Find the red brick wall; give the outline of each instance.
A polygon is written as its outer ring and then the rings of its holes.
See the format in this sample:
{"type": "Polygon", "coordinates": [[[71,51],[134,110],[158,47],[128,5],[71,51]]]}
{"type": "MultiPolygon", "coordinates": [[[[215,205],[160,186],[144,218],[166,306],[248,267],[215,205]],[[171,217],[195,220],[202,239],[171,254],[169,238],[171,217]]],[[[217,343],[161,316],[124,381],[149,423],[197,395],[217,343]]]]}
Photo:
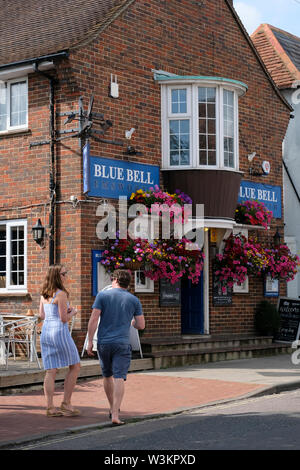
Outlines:
{"type": "MultiPolygon", "coordinates": [[[[160,69],[181,75],[201,75],[226,77],[245,82],[249,87],[247,94],[239,101],[240,147],[240,167],[246,179],[277,185],[282,183],[281,146],[289,119],[289,111],[276,94],[233,16],[225,1],[194,2],[186,0],[138,0],[101,34],[99,38],[72,51],[69,58],[57,66],[59,83],[56,89],[56,112],[78,110],[78,97],[83,96],[86,109],[90,95],[95,94],[94,111],[102,113],[114,123],[106,137],[112,139],[124,139],[124,130],[136,127],[131,143],[144,155],[132,159],[147,164],[161,165],[161,118],[160,87],[154,82],[152,69],[160,69]],[[253,151],[271,163],[271,174],[263,179],[250,177],[247,155],[253,151]],[[118,77],[120,96],[116,101],[108,96],[111,72],[118,77]]],[[[29,149],[29,142],[47,140],[49,136],[49,86],[48,79],[35,75],[29,77],[29,134],[0,138],[1,173],[5,177],[0,189],[0,219],[28,216],[29,248],[28,290],[31,298],[15,298],[0,297],[0,308],[18,311],[31,306],[36,312],[38,305],[38,292],[48,261],[48,244],[44,251],[31,240],[31,228],[39,216],[44,224],[44,206],[18,211],[9,209],[29,204],[49,202],[48,187],[49,145],[29,149]]],[[[57,225],[56,242],[57,260],[66,264],[70,272],[69,284],[72,302],[81,311],[75,326],[75,334],[80,344],[84,337],[93,299],[91,293],[91,249],[103,247],[96,237],[95,229],[97,222],[96,211],[97,203],[82,202],[75,209],[68,201],[72,194],[82,199],[81,155],[77,139],[69,139],[56,146],[57,168],[57,198],[56,219],[57,225]]],[[[211,307],[210,314],[211,333],[232,332],[252,332],[254,304],[262,298],[262,288],[254,279],[250,284],[250,296],[235,295],[231,310],[211,307]]],[[[157,284],[155,293],[141,296],[147,322],[146,336],[180,334],[180,309],[159,308],[157,284]]],[[[92,142],[91,155],[122,159],[124,148],[92,142]]],[[[56,124],[59,130],[76,127],[76,121],[64,126],[65,117],[57,117],[56,124]]],[[[45,214],[48,220],[48,206],[45,214]]]]}

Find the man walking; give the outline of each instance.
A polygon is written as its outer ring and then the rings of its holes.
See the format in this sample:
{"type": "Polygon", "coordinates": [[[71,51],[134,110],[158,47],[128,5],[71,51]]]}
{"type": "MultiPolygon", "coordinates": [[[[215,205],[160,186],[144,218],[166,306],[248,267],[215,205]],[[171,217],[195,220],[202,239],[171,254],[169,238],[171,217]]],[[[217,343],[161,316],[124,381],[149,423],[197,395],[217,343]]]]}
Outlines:
{"type": "Polygon", "coordinates": [[[130,332],[130,325],[139,330],[145,328],[145,321],[141,304],[138,298],[127,291],[131,278],[130,272],[126,270],[118,270],[113,273],[112,280],[112,289],[101,292],[99,292],[95,300],[88,326],[88,345],[87,349],[88,355],[92,356],[93,337],[97,328],[100,315],[101,319],[98,330],[97,340],[98,344],[98,350],[104,383],[104,388],[110,407],[110,411],[109,415],[113,425],[119,425],[126,424],[119,419],[119,411],[125,390],[124,383],[126,379],[131,359],[130,332]]]}

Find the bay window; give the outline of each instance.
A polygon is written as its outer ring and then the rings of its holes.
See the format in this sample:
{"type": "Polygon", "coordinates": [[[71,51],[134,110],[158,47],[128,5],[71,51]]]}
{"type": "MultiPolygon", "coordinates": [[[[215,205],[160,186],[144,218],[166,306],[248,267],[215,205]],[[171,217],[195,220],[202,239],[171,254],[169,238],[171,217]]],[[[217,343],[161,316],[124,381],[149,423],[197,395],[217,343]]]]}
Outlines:
{"type": "Polygon", "coordinates": [[[239,170],[238,133],[238,98],[247,88],[243,83],[224,79],[200,79],[194,78],[189,81],[189,77],[170,76],[161,80],[162,90],[162,141],[163,169],[188,169],[195,168],[239,170]]]}

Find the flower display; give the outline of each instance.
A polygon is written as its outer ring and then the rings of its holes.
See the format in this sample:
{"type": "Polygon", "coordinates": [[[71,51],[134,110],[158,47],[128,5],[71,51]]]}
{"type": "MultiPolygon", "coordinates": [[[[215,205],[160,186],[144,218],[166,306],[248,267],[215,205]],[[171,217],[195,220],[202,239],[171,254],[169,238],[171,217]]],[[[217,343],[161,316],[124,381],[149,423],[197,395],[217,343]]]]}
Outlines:
{"type": "Polygon", "coordinates": [[[215,275],[220,282],[231,287],[236,283],[241,284],[245,281],[247,276],[251,274],[258,276],[263,276],[269,273],[272,278],[284,280],[288,281],[292,280],[297,272],[300,261],[299,257],[292,254],[286,245],[280,245],[279,247],[271,248],[265,247],[255,239],[250,238],[248,240],[240,234],[235,236],[231,235],[225,242],[224,253],[217,255],[214,263],[215,275]]]}
{"type": "Polygon", "coordinates": [[[133,240],[129,239],[122,239],[116,238],[103,253],[103,257],[100,262],[103,264],[107,271],[111,272],[118,269],[129,267],[132,269],[138,269],[142,264],[144,262],[146,242],[144,240],[138,239],[133,240]]]}
{"type": "Polygon", "coordinates": [[[132,240],[131,239],[123,240],[116,239],[104,252],[101,262],[109,273],[116,269],[127,268],[134,270],[141,268],[145,269],[145,276],[153,280],[158,280],[164,278],[169,279],[172,284],[176,283],[181,277],[186,276],[194,283],[197,283],[203,269],[204,255],[201,250],[192,250],[188,249],[189,240],[183,238],[179,241],[173,239],[165,241],[159,240],[150,241],[138,239],[132,240]]]}
{"type": "Polygon", "coordinates": [[[129,205],[136,204],[143,204],[147,209],[149,213],[159,214],[161,211],[170,213],[171,220],[175,217],[179,217],[186,218],[191,212],[188,207],[184,209],[184,204],[192,204],[192,200],[189,196],[177,189],[173,195],[169,193],[160,189],[156,184],[154,188],[150,188],[145,191],[141,189],[137,190],[136,192],[131,194],[129,201],[129,205]],[[173,207],[173,213],[169,208],[173,207]]]}
{"type": "MultiPolygon", "coordinates": [[[[198,249],[196,244],[191,245],[191,241],[184,237],[177,239],[172,235],[167,239],[159,239],[151,240],[138,238],[125,240],[117,238],[111,242],[104,252],[101,262],[108,272],[121,268],[128,268],[132,270],[141,269],[145,269],[145,276],[153,280],[168,279],[173,285],[184,276],[194,283],[198,282],[203,268],[204,256],[202,250],[198,249]]],[[[179,220],[187,218],[189,214],[188,209],[183,206],[192,203],[191,198],[177,189],[174,194],[167,193],[156,186],[146,191],[140,189],[131,195],[130,200],[130,205],[135,204],[143,204],[149,209],[149,213],[159,213],[162,209],[162,205],[169,212],[171,220],[175,220],[178,215],[179,220]],[[168,208],[172,208],[171,212],[168,208]]]]}
{"type": "Polygon", "coordinates": [[[156,280],[165,278],[169,279],[172,284],[177,282],[181,277],[185,276],[193,282],[191,283],[198,283],[203,268],[204,258],[203,252],[199,249],[192,250],[188,249],[189,240],[183,238],[180,240],[170,240],[166,241],[156,240],[145,247],[147,261],[151,263],[151,269],[145,271],[145,275],[151,279],[156,280]]]}
{"type": "Polygon", "coordinates": [[[243,224],[247,224],[251,225],[262,226],[267,229],[271,221],[273,215],[272,211],[269,211],[266,207],[264,203],[252,200],[249,200],[238,204],[237,208],[235,212],[235,218],[236,222],[243,224]]]}
{"type": "Polygon", "coordinates": [[[271,275],[272,279],[280,279],[284,280],[289,281],[293,280],[298,271],[298,267],[300,263],[300,259],[297,255],[293,255],[290,251],[287,245],[282,244],[272,249],[265,249],[268,257],[268,264],[265,270],[266,273],[271,275]]]}

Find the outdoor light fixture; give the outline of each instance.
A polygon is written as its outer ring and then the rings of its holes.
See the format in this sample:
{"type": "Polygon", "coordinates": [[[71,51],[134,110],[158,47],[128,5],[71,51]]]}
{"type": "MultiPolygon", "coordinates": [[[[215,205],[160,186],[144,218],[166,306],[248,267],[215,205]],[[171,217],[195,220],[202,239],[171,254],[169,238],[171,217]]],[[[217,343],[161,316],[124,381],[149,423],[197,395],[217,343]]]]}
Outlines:
{"type": "Polygon", "coordinates": [[[44,239],[45,235],[45,229],[41,223],[41,221],[39,218],[35,226],[33,227],[32,228],[33,238],[36,242],[37,244],[41,245],[44,239]]]}
{"type": "Polygon", "coordinates": [[[275,246],[279,246],[280,244],[281,236],[278,230],[278,227],[276,231],[276,232],[273,238],[274,240],[274,244],[275,246]]]}

